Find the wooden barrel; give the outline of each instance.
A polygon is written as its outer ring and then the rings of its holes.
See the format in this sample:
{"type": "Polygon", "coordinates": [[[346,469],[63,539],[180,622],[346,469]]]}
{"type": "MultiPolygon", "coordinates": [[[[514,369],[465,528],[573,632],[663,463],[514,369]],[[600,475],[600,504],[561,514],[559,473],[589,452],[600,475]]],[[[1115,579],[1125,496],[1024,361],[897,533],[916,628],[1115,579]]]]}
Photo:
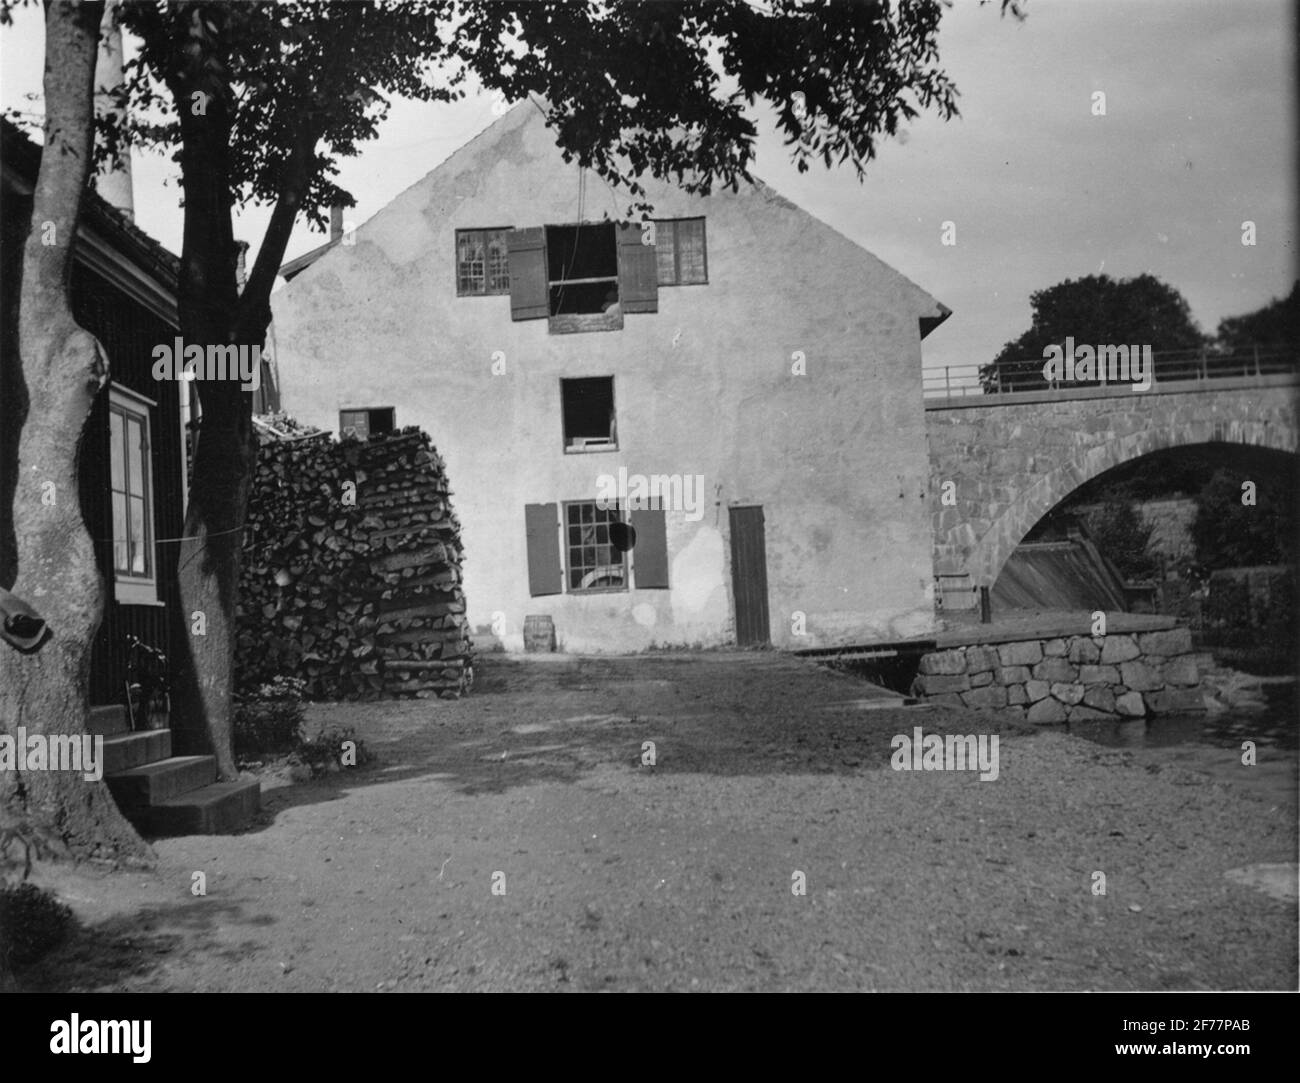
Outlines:
{"type": "Polygon", "coordinates": [[[556,648],[556,640],[554,624],[551,615],[527,615],[524,621],[523,636],[525,651],[530,652],[554,652],[556,648]]]}

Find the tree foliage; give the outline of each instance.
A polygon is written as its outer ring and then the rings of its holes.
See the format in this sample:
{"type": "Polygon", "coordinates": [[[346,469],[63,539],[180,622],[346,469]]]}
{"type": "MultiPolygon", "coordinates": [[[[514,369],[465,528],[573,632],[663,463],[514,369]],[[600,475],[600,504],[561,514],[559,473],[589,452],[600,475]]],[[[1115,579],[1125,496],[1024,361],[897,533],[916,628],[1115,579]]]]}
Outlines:
{"type": "Polygon", "coordinates": [[[1226,568],[1295,563],[1298,526],[1294,464],[1288,470],[1279,470],[1273,479],[1254,471],[1252,477],[1239,470],[1219,469],[1202,489],[1191,531],[1198,564],[1209,570],[1226,568]],[[1242,487],[1247,481],[1253,484],[1253,503],[1242,487]]]}
{"type": "Polygon", "coordinates": [[[1300,280],[1296,281],[1288,297],[1281,299],[1276,298],[1253,312],[1220,320],[1215,338],[1217,348],[1226,349],[1257,345],[1263,348],[1295,349],[1300,346],[1300,280]]]}
{"type": "Polygon", "coordinates": [[[1005,345],[993,361],[980,369],[981,381],[987,391],[995,386],[1001,373],[1002,383],[1022,390],[1046,386],[1042,376],[1045,348],[1056,344],[1063,347],[1068,336],[1078,345],[1123,344],[1151,345],[1153,353],[1200,348],[1206,341],[1192,318],[1188,304],[1179,291],[1149,274],[1118,280],[1103,274],[1068,280],[1031,294],[1032,323],[1029,329],[1005,345]]]}

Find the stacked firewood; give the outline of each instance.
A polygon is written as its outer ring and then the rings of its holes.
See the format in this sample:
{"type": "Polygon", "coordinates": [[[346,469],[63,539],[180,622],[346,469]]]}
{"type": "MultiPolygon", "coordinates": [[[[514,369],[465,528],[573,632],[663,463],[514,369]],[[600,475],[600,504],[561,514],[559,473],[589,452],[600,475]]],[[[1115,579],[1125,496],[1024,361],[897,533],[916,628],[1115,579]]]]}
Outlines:
{"type": "Polygon", "coordinates": [[[301,676],[307,683],[307,696],[316,699],[373,699],[405,696],[454,698],[467,691],[472,679],[472,656],[462,587],[460,527],[451,505],[444,463],[424,433],[411,428],[400,433],[334,443],[327,434],[285,441],[272,439],[262,444],[244,538],[237,667],[239,687],[250,691],[277,674],[301,676]]]}

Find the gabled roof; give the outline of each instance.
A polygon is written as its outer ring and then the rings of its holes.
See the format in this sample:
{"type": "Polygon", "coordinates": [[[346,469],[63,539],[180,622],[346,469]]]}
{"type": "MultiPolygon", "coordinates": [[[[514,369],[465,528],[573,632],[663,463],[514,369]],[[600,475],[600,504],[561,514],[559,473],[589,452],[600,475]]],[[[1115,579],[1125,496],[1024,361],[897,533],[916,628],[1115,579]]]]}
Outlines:
{"type": "MultiPolygon", "coordinates": [[[[451,180],[464,174],[487,171],[498,161],[512,159],[524,154],[523,141],[536,133],[532,130],[545,127],[544,102],[530,99],[518,103],[397,196],[359,229],[358,236],[364,236],[367,225],[383,218],[388,209],[437,178],[451,180]]],[[[863,257],[895,277],[915,299],[922,339],[951,316],[951,310],[910,279],[862,246],[777,192],[755,176],[752,192],[771,202],[781,205],[808,219],[810,226],[828,231],[840,242],[851,246],[863,257]]],[[[280,272],[286,280],[293,278],[327,255],[342,239],[335,238],[283,265],[280,272]]],[[[646,177],[647,186],[662,184],[671,187],[671,181],[657,181],[646,177]]]]}
{"type": "MultiPolygon", "coordinates": [[[[87,193],[82,220],[110,238],[123,253],[132,256],[139,265],[152,271],[174,292],[177,286],[180,266],[180,258],[138,227],[120,211],[105,201],[93,189],[87,193]]],[[[0,158],[5,186],[23,195],[31,195],[44,149],[8,120],[0,117],[0,158]]]]}

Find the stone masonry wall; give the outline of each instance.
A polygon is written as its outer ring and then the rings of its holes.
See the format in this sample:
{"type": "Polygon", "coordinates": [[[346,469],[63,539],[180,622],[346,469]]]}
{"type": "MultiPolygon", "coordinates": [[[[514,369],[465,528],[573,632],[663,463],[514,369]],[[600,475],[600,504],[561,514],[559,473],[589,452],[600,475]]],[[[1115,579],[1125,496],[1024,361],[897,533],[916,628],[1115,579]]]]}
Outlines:
{"type": "Polygon", "coordinates": [[[1057,723],[1090,719],[1140,718],[1151,715],[1204,710],[1204,702],[1189,629],[1177,629],[1097,637],[1073,636],[951,648],[923,656],[912,694],[938,705],[999,710],[1036,723],[1057,723]]]}

